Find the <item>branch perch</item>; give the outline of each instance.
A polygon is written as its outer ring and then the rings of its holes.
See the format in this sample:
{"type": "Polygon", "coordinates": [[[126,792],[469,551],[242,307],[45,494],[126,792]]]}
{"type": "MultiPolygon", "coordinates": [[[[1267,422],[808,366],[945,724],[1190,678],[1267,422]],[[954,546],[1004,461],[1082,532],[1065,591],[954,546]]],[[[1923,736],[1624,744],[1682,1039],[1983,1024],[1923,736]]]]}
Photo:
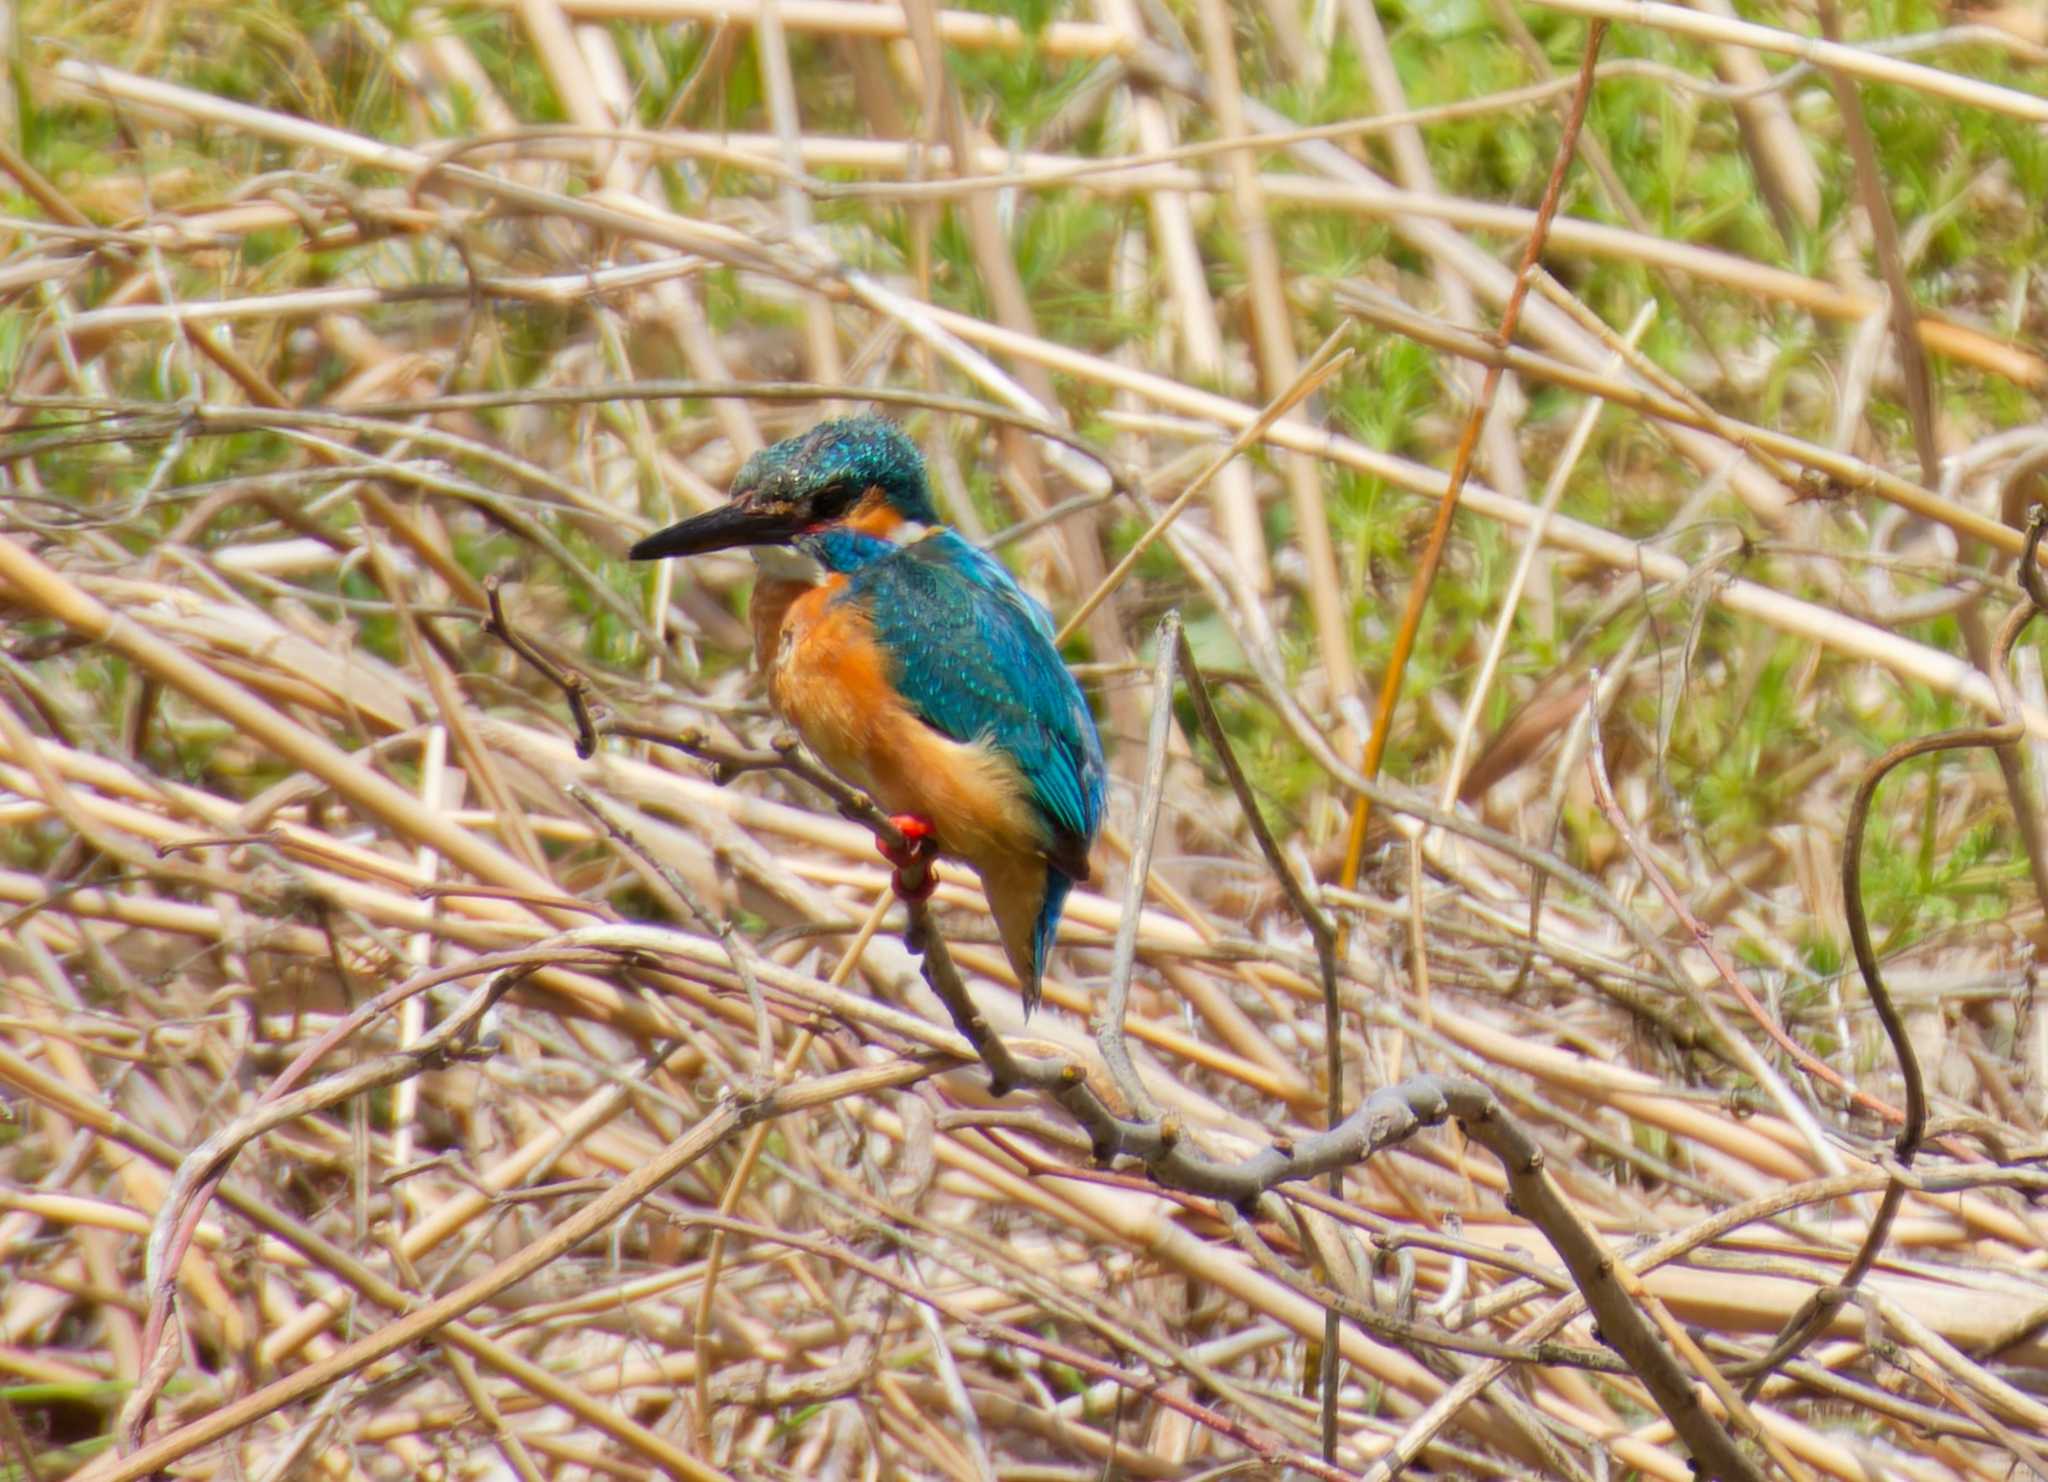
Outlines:
{"type": "MultiPolygon", "coordinates": [[[[1172,1113],[1142,1115],[1148,1103],[1125,1053],[1117,1090],[1130,1104],[1112,1108],[1081,1066],[1065,1057],[1020,1056],[977,1009],[914,874],[906,880],[904,942],[921,957],[921,974],[989,1074],[992,1095],[1031,1089],[1050,1097],[1082,1128],[1098,1166],[1132,1159],[1162,1188],[1224,1201],[1243,1213],[1285,1185],[1341,1171],[1452,1117],[1504,1164],[1516,1208],[1540,1228],[1563,1258],[1605,1334],[1689,1446],[1705,1474],[1735,1482],[1761,1482],[1761,1474],[1693,1392],[1691,1381],[1615,1276],[1615,1263],[1545,1173],[1542,1150],[1508,1118],[1489,1090],[1473,1081],[1426,1075],[1372,1092],[1350,1115],[1308,1138],[1284,1139],[1233,1163],[1202,1152],[1172,1113]],[[1124,1079],[1141,1095],[1129,1098],[1124,1079]]],[[[506,620],[497,590],[490,586],[491,630],[563,692],[577,727],[579,754],[590,755],[600,734],[626,735],[668,745],[713,764],[720,781],[750,770],[783,770],[818,785],[849,818],[869,824],[881,839],[902,843],[882,810],[805,757],[792,737],[763,752],[717,746],[693,732],[678,736],[612,718],[592,701],[586,679],[527,644],[506,620]]],[[[1156,817],[1175,672],[1185,647],[1176,614],[1161,622],[1145,803],[1141,803],[1140,841],[1150,837],[1144,820],[1156,817]]],[[[1334,973],[1334,931],[1282,860],[1246,790],[1240,794],[1255,831],[1315,938],[1327,975],[1334,973]]],[[[1124,914],[1132,955],[1119,952],[1116,977],[1127,989],[1148,849],[1133,852],[1133,897],[1124,914]]],[[[1121,1017],[1122,995],[1115,992],[1096,1033],[1106,1061],[1121,1017]]],[[[1216,722],[1204,687],[1196,704],[1206,730],[1216,722]]],[[[1201,682],[1197,669],[1186,664],[1192,692],[1201,682]]],[[[929,869],[928,857],[920,855],[908,869],[929,869]]]]}

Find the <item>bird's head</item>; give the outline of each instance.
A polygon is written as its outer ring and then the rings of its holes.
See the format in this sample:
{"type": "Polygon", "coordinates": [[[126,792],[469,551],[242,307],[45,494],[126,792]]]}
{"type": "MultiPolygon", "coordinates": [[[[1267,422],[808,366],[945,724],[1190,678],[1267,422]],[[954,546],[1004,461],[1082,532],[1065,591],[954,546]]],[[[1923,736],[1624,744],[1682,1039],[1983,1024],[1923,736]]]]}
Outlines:
{"type": "Polygon", "coordinates": [[[939,521],[927,488],[924,464],[918,449],[900,429],[881,417],[868,415],[821,423],[798,436],[776,443],[748,458],[733,482],[730,502],[643,538],[629,552],[634,560],[692,555],[742,546],[782,547],[835,528],[878,539],[901,539],[939,521]]]}

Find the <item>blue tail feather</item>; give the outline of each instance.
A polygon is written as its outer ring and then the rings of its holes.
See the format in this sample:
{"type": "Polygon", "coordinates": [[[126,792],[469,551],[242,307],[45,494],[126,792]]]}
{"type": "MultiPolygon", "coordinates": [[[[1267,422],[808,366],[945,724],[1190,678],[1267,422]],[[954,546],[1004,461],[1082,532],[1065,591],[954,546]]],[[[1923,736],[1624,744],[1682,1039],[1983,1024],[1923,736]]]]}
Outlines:
{"type": "Polygon", "coordinates": [[[1027,1019],[1040,1002],[1042,977],[1057,933],[1065,902],[1075,883],[1074,879],[1057,867],[1047,867],[1045,892],[1034,928],[1032,981],[1025,985],[1023,1007],[1027,1019]]]}

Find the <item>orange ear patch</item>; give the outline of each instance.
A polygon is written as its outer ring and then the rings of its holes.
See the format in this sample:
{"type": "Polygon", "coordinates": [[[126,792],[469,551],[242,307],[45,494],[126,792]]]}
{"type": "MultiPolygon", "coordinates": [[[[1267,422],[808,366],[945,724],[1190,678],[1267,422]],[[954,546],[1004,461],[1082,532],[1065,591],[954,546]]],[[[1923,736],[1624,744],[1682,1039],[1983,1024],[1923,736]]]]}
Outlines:
{"type": "Polygon", "coordinates": [[[870,488],[849,512],[844,522],[849,527],[864,534],[883,539],[890,539],[903,520],[902,516],[892,508],[879,488],[870,488]]]}

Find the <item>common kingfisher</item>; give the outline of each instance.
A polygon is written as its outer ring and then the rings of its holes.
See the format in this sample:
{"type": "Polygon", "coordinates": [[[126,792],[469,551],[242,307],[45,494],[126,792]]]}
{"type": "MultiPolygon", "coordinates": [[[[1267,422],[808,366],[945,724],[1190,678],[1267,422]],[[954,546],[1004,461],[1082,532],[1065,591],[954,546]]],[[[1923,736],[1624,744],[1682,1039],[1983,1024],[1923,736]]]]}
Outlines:
{"type": "Polygon", "coordinates": [[[749,607],[757,664],[765,671],[772,706],[830,769],[874,798],[912,840],[928,838],[940,854],[963,861],[979,876],[1029,1015],[1039,1003],[1043,971],[1069,891],[1091,874],[1088,857],[1104,812],[1106,770],[1097,726],[1078,685],[1054,648],[1052,619],[995,558],[940,523],[918,448],[892,422],[870,415],[825,422],[752,455],[734,478],[730,502],[640,540],[629,553],[637,561],[751,546],[758,572],[749,607]]]}

